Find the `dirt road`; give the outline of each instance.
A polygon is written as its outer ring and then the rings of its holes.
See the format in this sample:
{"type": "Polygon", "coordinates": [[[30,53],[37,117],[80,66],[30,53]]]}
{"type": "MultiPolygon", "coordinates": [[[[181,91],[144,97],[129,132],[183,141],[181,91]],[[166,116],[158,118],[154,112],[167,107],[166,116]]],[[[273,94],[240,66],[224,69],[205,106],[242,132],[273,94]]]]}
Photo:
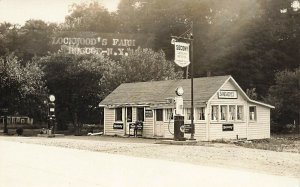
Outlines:
{"type": "MultiPolygon", "coordinates": [[[[126,187],[145,186],[153,186],[157,187],[164,186],[180,187],[185,186],[195,187],[202,186],[212,186],[233,187],[237,186],[250,187],[254,186],[273,187],[280,187],[284,186],[295,187],[299,187],[300,181],[294,178],[248,172],[239,170],[235,170],[213,167],[208,167],[195,164],[190,164],[156,159],[142,158],[82,150],[50,146],[46,146],[9,141],[1,139],[0,144],[1,153],[0,156],[0,186],[4,186],[8,187],[15,186],[29,187],[42,186],[56,186],[60,187],[75,186],[108,186],[117,187],[122,186],[126,187]]],[[[138,149],[142,148],[144,143],[135,145],[138,149]]]]}
{"type": "Polygon", "coordinates": [[[245,148],[229,144],[220,144],[204,143],[200,146],[185,146],[167,145],[155,144],[155,140],[127,138],[105,137],[78,137],[72,136],[61,138],[48,138],[26,137],[5,137],[1,136],[0,140],[11,141],[52,146],[70,148],[122,155],[172,161],[204,166],[210,166],[223,168],[236,169],[267,174],[272,174],[280,176],[287,176],[296,178],[300,178],[300,154],[295,153],[279,152],[245,148]]]}

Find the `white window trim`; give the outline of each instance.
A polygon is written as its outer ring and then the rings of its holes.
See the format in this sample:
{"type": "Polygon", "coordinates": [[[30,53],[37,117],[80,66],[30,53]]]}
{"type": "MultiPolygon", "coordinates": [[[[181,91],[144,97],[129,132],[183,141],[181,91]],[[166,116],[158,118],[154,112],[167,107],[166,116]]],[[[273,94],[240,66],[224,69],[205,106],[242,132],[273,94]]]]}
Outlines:
{"type": "Polygon", "coordinates": [[[245,120],[245,111],[246,105],[238,104],[236,106],[236,120],[234,121],[239,122],[244,122],[245,120]],[[238,116],[238,112],[237,108],[238,106],[242,106],[243,111],[242,112],[242,119],[238,119],[237,116],[238,116]]]}
{"type": "Polygon", "coordinates": [[[136,122],[138,119],[137,120],[138,116],[138,108],[143,108],[144,112],[143,111],[144,115],[144,121],[141,122],[145,122],[146,120],[145,113],[146,107],[144,106],[138,106],[136,109],[136,122]]]}
{"type": "MultiPolygon", "coordinates": [[[[192,114],[192,109],[190,108],[185,108],[183,109],[184,113],[183,111],[184,115],[184,121],[188,122],[186,123],[191,123],[191,119],[187,119],[188,115],[187,114],[187,109],[190,109],[192,114]]],[[[195,115],[194,117],[195,120],[195,115]]],[[[195,112],[193,113],[195,114],[195,112]]],[[[191,115],[191,117],[192,117],[192,116],[191,115]]]]}
{"type": "Polygon", "coordinates": [[[229,107],[228,106],[230,105],[225,104],[224,105],[219,105],[219,121],[222,122],[226,122],[228,119],[228,112],[227,112],[229,107]],[[225,119],[222,119],[222,117],[221,106],[226,106],[225,117],[225,119]]]}
{"type": "Polygon", "coordinates": [[[207,118],[207,114],[206,116],[207,112],[206,107],[196,107],[195,110],[194,115],[195,113],[194,118],[196,122],[205,122],[207,118]],[[199,108],[204,108],[204,120],[202,120],[198,119],[198,113],[199,115],[198,110],[199,109],[201,109],[199,108]]]}
{"type": "Polygon", "coordinates": [[[211,104],[209,108],[207,108],[208,111],[206,112],[209,112],[207,116],[206,117],[210,122],[211,123],[216,123],[233,122],[240,123],[245,122],[246,118],[247,119],[245,114],[246,112],[247,105],[237,103],[239,104],[211,104]],[[229,117],[229,106],[235,106],[235,113],[234,120],[230,120],[229,117]],[[213,114],[212,111],[213,106],[217,106],[218,108],[218,112],[217,114],[218,118],[217,120],[213,120],[212,117],[213,114]],[[226,120],[221,120],[221,106],[226,106],[226,120]],[[239,106],[242,106],[243,111],[242,112],[242,119],[237,119],[238,113],[237,107],[239,106]]]}
{"type": "MultiPolygon", "coordinates": [[[[117,108],[114,108],[114,112],[115,120],[114,119],[115,123],[123,123],[124,118],[123,113],[124,115],[123,108],[121,108],[122,114],[122,120],[120,121],[121,120],[116,120],[116,110],[117,108]]],[[[119,108],[121,107],[117,107],[119,108]]]]}
{"type": "Polygon", "coordinates": [[[257,122],[257,106],[255,105],[249,105],[248,110],[249,118],[249,122],[257,122]],[[254,115],[254,119],[250,119],[250,107],[254,107],[255,109],[254,115]]]}
{"type": "Polygon", "coordinates": [[[228,121],[231,122],[237,121],[237,105],[232,105],[228,105],[228,121]],[[234,107],[234,119],[230,119],[230,113],[231,115],[230,108],[232,106],[234,107]]]}
{"type": "Polygon", "coordinates": [[[154,116],[153,114],[154,120],[156,123],[157,121],[157,110],[162,110],[162,119],[163,120],[157,122],[165,122],[163,121],[165,121],[164,117],[165,119],[164,113],[164,109],[163,108],[159,108],[155,110],[151,110],[154,111],[152,112],[156,114],[154,116]]]}
{"type": "Polygon", "coordinates": [[[220,112],[219,105],[214,105],[216,104],[212,105],[211,104],[210,111],[211,115],[210,116],[210,120],[212,123],[216,123],[219,122],[220,116],[220,112]],[[213,113],[212,108],[213,110],[213,106],[217,106],[218,107],[217,110],[217,119],[216,120],[212,119],[213,113]]]}
{"type": "Polygon", "coordinates": [[[163,119],[164,117],[163,121],[166,122],[174,122],[174,108],[164,108],[164,113],[163,111],[164,114],[164,116],[163,119]],[[168,109],[171,109],[173,114],[173,119],[168,119],[167,112],[168,109]]]}

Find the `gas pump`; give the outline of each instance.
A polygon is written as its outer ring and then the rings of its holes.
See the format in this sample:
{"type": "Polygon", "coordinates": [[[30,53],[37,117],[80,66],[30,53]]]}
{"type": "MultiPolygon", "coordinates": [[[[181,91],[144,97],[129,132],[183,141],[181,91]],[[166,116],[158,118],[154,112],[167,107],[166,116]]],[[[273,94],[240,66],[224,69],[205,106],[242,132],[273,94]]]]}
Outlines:
{"type": "Polygon", "coordinates": [[[48,104],[49,109],[48,114],[48,127],[49,133],[50,135],[56,133],[54,132],[55,130],[55,97],[54,95],[50,95],[49,97],[49,101],[50,101],[48,104]]]}
{"type": "Polygon", "coordinates": [[[184,123],[183,106],[183,98],[182,96],[184,92],[182,87],[178,87],[175,92],[176,92],[175,103],[176,108],[175,112],[174,121],[174,140],[179,141],[183,141],[185,140],[184,135],[184,123]]]}

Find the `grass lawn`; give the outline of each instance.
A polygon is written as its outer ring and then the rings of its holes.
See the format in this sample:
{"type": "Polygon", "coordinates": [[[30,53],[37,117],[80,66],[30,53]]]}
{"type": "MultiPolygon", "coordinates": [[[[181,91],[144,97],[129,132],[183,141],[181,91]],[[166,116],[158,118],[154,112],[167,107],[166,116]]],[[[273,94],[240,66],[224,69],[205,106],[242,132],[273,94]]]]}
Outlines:
{"type": "Polygon", "coordinates": [[[281,152],[285,152],[300,153],[300,137],[299,135],[297,136],[292,136],[288,137],[284,136],[276,136],[269,138],[271,139],[255,140],[247,141],[235,142],[236,145],[242,146],[248,148],[261,149],[274,151],[281,152]]]}

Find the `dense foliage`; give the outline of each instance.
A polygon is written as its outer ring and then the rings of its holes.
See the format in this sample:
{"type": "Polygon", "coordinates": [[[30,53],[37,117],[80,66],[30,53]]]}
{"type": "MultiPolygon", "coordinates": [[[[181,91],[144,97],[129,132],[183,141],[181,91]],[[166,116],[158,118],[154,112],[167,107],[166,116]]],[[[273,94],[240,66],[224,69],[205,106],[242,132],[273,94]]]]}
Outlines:
{"type": "Polygon", "coordinates": [[[272,117],[273,123],[276,128],[275,131],[283,131],[296,130],[296,124],[299,124],[300,108],[299,101],[300,103],[300,94],[299,90],[300,78],[300,70],[299,68],[294,71],[285,70],[281,72],[276,73],[275,80],[275,85],[271,86],[269,90],[269,94],[266,100],[274,104],[276,108],[274,109],[272,117]],[[287,126],[283,126],[280,124],[287,124],[287,126]]]}
{"type": "Polygon", "coordinates": [[[17,58],[12,53],[5,58],[0,58],[0,108],[8,108],[10,114],[18,114],[27,115],[34,118],[38,121],[42,120],[45,111],[43,103],[43,99],[45,98],[46,91],[45,83],[42,79],[44,73],[37,65],[33,63],[29,63],[23,66],[17,58]]]}
{"type": "Polygon", "coordinates": [[[99,102],[101,93],[103,92],[102,85],[100,84],[100,80],[106,70],[113,62],[108,59],[101,56],[70,55],[63,53],[56,53],[35,60],[45,73],[44,79],[48,88],[50,93],[56,95],[56,102],[57,117],[58,127],[64,129],[66,124],[69,123],[76,125],[80,122],[91,123],[89,120],[94,121],[96,116],[90,116],[90,114],[97,110],[97,106],[99,102]]]}

